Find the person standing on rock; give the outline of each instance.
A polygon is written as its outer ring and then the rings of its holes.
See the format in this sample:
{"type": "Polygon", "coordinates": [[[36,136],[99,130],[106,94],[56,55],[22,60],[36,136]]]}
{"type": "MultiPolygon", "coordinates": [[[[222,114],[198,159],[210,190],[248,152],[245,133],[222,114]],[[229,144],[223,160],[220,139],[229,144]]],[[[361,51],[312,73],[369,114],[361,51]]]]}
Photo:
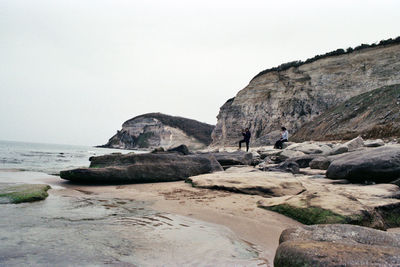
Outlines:
{"type": "Polygon", "coordinates": [[[246,150],[248,153],[249,147],[249,141],[250,143],[251,134],[249,130],[249,128],[247,128],[242,132],[243,138],[244,136],[243,140],[239,141],[239,150],[241,149],[241,145],[244,141],[246,144],[246,150]]]}
{"type": "Polygon", "coordinates": [[[284,142],[288,142],[288,137],[289,135],[287,129],[285,127],[281,127],[282,132],[281,134],[281,138],[277,141],[276,142],[274,146],[274,148],[281,149],[284,147],[282,146],[284,142]]]}

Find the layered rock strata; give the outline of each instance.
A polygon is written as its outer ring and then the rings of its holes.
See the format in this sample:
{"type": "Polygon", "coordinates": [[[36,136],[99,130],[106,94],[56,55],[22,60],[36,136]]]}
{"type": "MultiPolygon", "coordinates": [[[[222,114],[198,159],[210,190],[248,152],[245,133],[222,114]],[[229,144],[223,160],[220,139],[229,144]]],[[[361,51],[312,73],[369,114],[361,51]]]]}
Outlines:
{"type": "MultiPolygon", "coordinates": [[[[301,140],[329,140],[350,139],[360,135],[365,138],[387,138],[400,136],[400,84],[387,86],[376,89],[351,98],[343,103],[328,110],[311,121],[303,125],[291,138],[292,141],[301,140]]],[[[380,145],[372,142],[370,146],[375,146],[380,145]]]]}
{"type": "Polygon", "coordinates": [[[218,122],[212,134],[212,145],[217,146],[235,145],[241,137],[240,133],[243,128],[249,127],[252,133],[251,145],[263,145],[274,142],[278,135],[281,126],[286,126],[292,134],[303,125],[329,109],[353,97],[380,87],[400,83],[400,43],[391,43],[393,44],[375,46],[339,55],[328,56],[305,64],[296,64],[292,67],[263,72],[250,81],[249,85],[240,91],[234,98],[230,99],[221,107],[218,117],[218,122]]]}
{"type": "Polygon", "coordinates": [[[322,225],[306,226],[288,229],[282,232],[280,239],[280,244],[276,252],[274,263],[275,267],[284,266],[400,266],[400,234],[391,233],[352,225],[337,225],[322,225]]]}
{"type": "Polygon", "coordinates": [[[113,154],[96,157],[92,157],[90,168],[80,168],[71,170],[61,171],[59,176],[63,179],[69,180],[74,182],[95,184],[100,183],[110,184],[127,183],[165,182],[183,180],[191,176],[223,170],[221,166],[212,155],[182,155],[178,153],[169,153],[161,154],[155,153],[137,154],[132,153],[128,154],[113,154]]]}
{"type": "Polygon", "coordinates": [[[263,172],[250,167],[241,168],[235,167],[231,167],[224,172],[220,172],[211,174],[205,174],[191,177],[188,179],[194,187],[203,188],[225,190],[233,192],[249,194],[260,195],[268,198],[271,197],[279,197],[289,195],[295,195],[304,191],[305,189],[299,181],[295,177],[295,176],[289,173],[277,172],[263,172]]]}
{"type": "Polygon", "coordinates": [[[168,149],[183,144],[187,145],[191,149],[200,149],[208,146],[211,142],[211,134],[215,126],[185,118],[172,116],[159,113],[149,113],[135,117],[123,123],[122,129],[109,139],[108,143],[102,146],[103,147],[127,149],[149,149],[157,147],[162,147],[168,149]]]}

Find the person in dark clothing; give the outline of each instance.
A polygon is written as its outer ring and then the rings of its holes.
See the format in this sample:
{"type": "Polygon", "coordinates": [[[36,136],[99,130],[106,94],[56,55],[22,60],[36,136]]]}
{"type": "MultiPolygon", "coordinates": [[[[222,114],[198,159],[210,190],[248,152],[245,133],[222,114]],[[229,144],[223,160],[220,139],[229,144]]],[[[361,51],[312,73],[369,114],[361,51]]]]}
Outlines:
{"type": "Polygon", "coordinates": [[[246,144],[246,150],[248,153],[249,148],[249,145],[251,134],[249,130],[249,128],[247,128],[242,132],[243,138],[244,136],[243,140],[239,141],[239,150],[241,149],[241,145],[244,141],[246,144]]]}
{"type": "Polygon", "coordinates": [[[281,137],[278,141],[277,140],[274,146],[274,148],[278,149],[282,149],[283,148],[282,144],[285,142],[288,142],[288,132],[286,128],[284,127],[282,127],[281,130],[282,130],[281,137]]]}

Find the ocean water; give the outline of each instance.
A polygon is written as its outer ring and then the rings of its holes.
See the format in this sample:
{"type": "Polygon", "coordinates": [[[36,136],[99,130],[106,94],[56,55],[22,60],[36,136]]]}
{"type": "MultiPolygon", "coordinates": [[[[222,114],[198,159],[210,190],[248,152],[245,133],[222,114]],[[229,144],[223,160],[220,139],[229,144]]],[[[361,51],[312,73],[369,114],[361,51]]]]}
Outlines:
{"type": "Polygon", "coordinates": [[[205,222],[182,216],[156,211],[151,208],[151,203],[136,200],[105,197],[100,194],[86,195],[64,194],[65,190],[72,190],[57,185],[59,171],[73,168],[89,166],[89,157],[117,152],[128,153],[133,151],[77,146],[0,141],[0,183],[48,183],[53,187],[47,200],[30,203],[0,205],[0,266],[268,266],[269,264],[258,257],[259,251],[250,244],[237,238],[235,234],[226,227],[205,222]]]}
{"type": "MultiPolygon", "coordinates": [[[[125,150],[101,148],[86,146],[61,145],[57,144],[47,144],[7,141],[0,141],[0,170],[12,170],[27,171],[42,172],[48,174],[57,174],[62,170],[80,167],[89,167],[89,157],[102,155],[112,153],[127,153],[132,152],[132,150],[125,150]]],[[[136,153],[144,153],[144,151],[134,151],[136,153]]]]}

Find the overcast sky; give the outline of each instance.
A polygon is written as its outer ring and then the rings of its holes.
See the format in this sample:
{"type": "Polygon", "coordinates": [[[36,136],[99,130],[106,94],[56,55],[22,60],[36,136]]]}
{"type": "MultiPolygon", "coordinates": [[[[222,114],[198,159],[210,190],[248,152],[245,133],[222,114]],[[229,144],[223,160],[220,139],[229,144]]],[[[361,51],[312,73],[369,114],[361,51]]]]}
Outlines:
{"type": "Polygon", "coordinates": [[[371,43],[400,36],[400,1],[396,0],[337,0],[331,1],[205,0],[159,0],[0,0],[0,140],[8,140],[51,143],[90,145],[104,144],[121,126],[123,122],[135,116],[150,112],[157,112],[186,117],[213,124],[221,106],[230,98],[246,86],[253,76],[263,70],[289,61],[305,59],[340,48],[354,47],[363,43],[371,43]]]}

